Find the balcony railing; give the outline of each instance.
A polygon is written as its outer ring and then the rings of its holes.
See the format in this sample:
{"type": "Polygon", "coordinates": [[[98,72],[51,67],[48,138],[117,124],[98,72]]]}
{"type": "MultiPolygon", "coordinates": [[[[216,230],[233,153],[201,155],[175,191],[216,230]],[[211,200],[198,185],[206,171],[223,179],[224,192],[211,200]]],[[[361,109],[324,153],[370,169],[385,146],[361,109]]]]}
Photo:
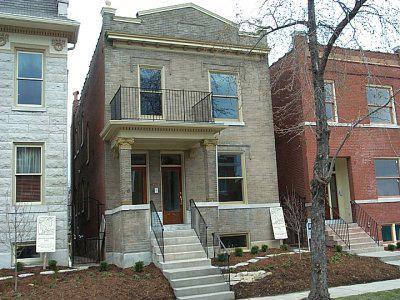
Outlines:
{"type": "Polygon", "coordinates": [[[110,104],[111,108],[111,120],[159,120],[183,122],[205,122],[207,123],[214,122],[212,111],[212,94],[209,92],[182,90],[163,89],[157,90],[142,89],[135,87],[123,87],[121,86],[114,96],[110,104]]]}

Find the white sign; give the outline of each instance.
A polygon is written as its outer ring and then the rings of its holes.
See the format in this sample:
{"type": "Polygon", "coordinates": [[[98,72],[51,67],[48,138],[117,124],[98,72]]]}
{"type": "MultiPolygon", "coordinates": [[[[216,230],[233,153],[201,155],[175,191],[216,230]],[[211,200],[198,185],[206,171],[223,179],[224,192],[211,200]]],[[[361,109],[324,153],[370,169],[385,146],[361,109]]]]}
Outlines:
{"type": "Polygon", "coordinates": [[[306,228],[307,235],[308,247],[310,251],[311,239],[311,219],[309,218],[307,219],[306,228]]]}
{"type": "Polygon", "coordinates": [[[37,223],[36,246],[36,253],[42,253],[55,252],[56,248],[56,216],[37,216],[37,223]]]}
{"type": "Polygon", "coordinates": [[[288,238],[286,228],[283,211],[282,207],[271,207],[270,210],[271,220],[275,239],[286,239],[288,238]]]}

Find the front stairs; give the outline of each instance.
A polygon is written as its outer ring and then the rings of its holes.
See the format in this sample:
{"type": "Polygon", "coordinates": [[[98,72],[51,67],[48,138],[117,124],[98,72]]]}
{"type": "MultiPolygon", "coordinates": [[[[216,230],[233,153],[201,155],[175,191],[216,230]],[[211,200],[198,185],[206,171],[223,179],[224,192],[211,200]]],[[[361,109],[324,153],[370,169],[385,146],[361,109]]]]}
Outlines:
{"type": "Polygon", "coordinates": [[[157,243],[153,235],[152,241],[153,257],[154,263],[161,269],[164,275],[169,281],[173,289],[177,299],[216,299],[220,300],[229,299],[234,299],[234,294],[230,289],[229,285],[225,281],[219,269],[211,265],[211,260],[207,258],[206,254],[194,230],[188,225],[164,225],[164,251],[165,263],[157,243]]]}
{"type": "Polygon", "coordinates": [[[344,241],[326,224],[325,226],[326,242],[328,246],[339,245],[343,246],[343,250],[353,254],[357,254],[362,253],[384,251],[384,246],[378,246],[372,238],[356,223],[348,223],[349,231],[350,249],[348,249],[344,241]]]}

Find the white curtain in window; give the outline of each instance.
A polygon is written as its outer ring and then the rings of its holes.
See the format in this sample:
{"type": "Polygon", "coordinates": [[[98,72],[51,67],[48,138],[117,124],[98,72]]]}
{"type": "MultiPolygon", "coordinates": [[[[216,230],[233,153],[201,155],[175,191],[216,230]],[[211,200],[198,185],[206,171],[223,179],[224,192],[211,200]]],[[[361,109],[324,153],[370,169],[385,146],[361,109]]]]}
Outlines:
{"type": "Polygon", "coordinates": [[[41,148],[39,147],[18,147],[17,150],[17,164],[16,171],[17,169],[17,174],[34,174],[41,173],[41,148]]]}

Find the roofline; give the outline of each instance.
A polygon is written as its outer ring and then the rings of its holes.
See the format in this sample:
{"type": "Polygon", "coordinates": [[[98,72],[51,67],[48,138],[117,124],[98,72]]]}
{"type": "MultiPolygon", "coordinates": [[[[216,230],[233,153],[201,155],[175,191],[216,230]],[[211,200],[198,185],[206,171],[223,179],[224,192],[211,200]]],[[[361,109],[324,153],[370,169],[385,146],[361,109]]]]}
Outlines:
{"type": "Polygon", "coordinates": [[[204,8],[193,3],[189,2],[190,3],[185,3],[181,4],[162,7],[146,10],[138,11],[137,13],[137,17],[157,13],[174,10],[186,8],[192,8],[200,11],[225,23],[232,26],[236,28],[239,28],[239,24],[238,24],[219,15],[204,8]]]}
{"type": "Polygon", "coordinates": [[[74,44],[77,42],[80,24],[79,22],[73,20],[67,19],[58,19],[38,17],[34,16],[20,15],[4,13],[0,12],[0,25],[28,28],[42,29],[44,30],[59,31],[69,33],[68,42],[74,44]]]}

